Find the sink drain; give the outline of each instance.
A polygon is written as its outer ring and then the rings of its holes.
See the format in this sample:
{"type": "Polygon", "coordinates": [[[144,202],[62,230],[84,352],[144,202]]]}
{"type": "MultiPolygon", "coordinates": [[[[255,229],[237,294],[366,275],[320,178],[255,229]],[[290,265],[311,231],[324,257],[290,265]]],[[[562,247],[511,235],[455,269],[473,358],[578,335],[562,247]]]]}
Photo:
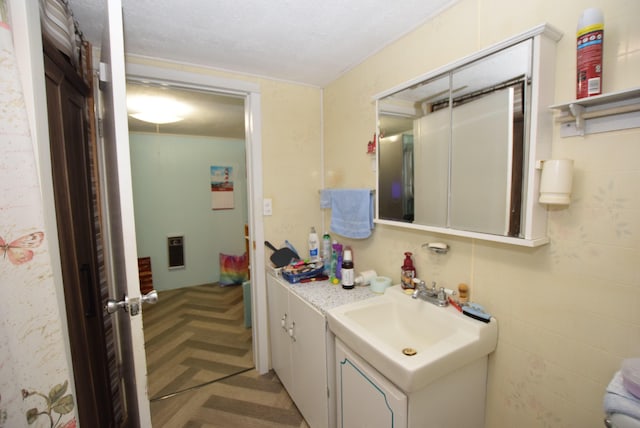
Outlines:
{"type": "Polygon", "coordinates": [[[417,350],[416,350],[412,348],[404,348],[402,351],[403,354],[409,356],[413,356],[417,354],[417,350]]]}

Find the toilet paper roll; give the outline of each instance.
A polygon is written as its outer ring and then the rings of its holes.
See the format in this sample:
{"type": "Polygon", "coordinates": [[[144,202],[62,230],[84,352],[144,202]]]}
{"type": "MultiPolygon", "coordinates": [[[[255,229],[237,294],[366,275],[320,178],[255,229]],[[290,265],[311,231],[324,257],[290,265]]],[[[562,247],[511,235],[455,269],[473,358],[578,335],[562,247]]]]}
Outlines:
{"type": "Polygon", "coordinates": [[[387,288],[391,286],[391,279],[387,277],[384,277],[380,276],[371,280],[371,286],[370,284],[371,291],[372,291],[376,293],[384,293],[386,289],[387,288]]]}

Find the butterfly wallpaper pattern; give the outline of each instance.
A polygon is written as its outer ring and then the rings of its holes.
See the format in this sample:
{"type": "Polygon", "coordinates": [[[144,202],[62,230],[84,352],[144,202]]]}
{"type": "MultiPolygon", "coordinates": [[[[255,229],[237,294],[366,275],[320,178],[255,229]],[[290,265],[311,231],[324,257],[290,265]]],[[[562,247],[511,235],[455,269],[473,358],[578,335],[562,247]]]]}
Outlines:
{"type": "Polygon", "coordinates": [[[55,281],[46,230],[42,196],[53,190],[41,187],[32,138],[14,50],[11,27],[4,21],[5,0],[0,0],[0,148],[2,152],[0,159],[0,428],[24,426],[56,428],[70,428],[76,425],[76,408],[70,385],[66,382],[52,387],[49,383],[53,379],[70,379],[70,363],[65,345],[63,319],[59,303],[64,300],[61,280],[55,281]]]}

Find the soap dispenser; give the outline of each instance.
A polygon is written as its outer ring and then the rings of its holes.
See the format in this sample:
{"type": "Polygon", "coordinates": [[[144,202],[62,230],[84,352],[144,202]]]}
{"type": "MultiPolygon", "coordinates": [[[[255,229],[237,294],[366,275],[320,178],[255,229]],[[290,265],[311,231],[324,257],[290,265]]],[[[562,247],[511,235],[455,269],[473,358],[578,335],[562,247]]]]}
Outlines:
{"type": "Polygon", "coordinates": [[[411,257],[413,253],[409,252],[404,252],[405,257],[404,262],[401,268],[401,287],[404,289],[414,289],[415,287],[413,280],[416,276],[416,271],[411,257]]]}

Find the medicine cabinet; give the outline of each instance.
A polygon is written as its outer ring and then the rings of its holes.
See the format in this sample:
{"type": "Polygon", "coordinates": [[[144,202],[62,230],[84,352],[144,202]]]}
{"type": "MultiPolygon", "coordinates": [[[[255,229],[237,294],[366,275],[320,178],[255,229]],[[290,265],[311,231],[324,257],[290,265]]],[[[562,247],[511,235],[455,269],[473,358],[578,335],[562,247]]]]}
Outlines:
{"type": "Polygon", "coordinates": [[[550,158],[553,118],[548,108],[554,96],[555,47],[562,33],[545,24],[374,96],[377,103],[379,146],[377,154],[378,168],[376,218],[377,223],[532,247],[546,244],[546,206],[538,203],[540,174],[535,162],[550,158]]]}

